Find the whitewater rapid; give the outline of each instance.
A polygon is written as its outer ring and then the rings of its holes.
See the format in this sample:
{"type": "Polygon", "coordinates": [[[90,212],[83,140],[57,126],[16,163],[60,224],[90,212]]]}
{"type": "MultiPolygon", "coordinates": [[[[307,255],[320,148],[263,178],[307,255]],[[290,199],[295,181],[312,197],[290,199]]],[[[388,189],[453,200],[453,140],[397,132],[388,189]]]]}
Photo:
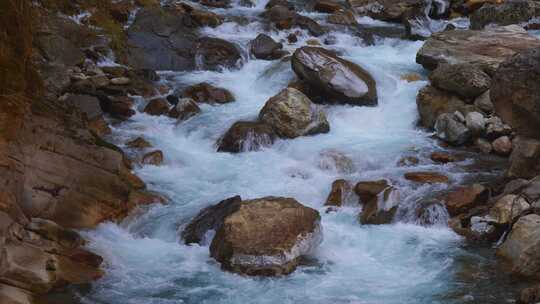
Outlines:
{"type": "MultiPolygon", "coordinates": [[[[262,151],[235,154],[217,153],[215,143],[235,121],[255,119],[267,99],[286,87],[294,77],[288,61],[268,61],[249,59],[246,52],[241,69],[218,72],[204,71],[180,73],[161,71],[162,80],[183,87],[205,81],[231,91],[236,98],[235,102],[223,105],[201,105],[202,113],[180,124],[167,117],[151,116],[141,113],[146,101],[138,99],[138,113],[127,121],[113,126],[112,140],[121,147],[129,140],[141,135],[164,153],[166,162],[161,166],[136,167],[135,171],[151,189],[165,194],[170,200],[169,205],[156,205],[135,214],[120,224],[106,223],[83,234],[90,240],[89,248],[106,258],[105,277],[92,285],[89,291],[75,291],[83,303],[96,304],[249,303],[385,303],[488,303],[489,295],[473,290],[476,283],[460,277],[465,260],[480,267],[490,267],[484,256],[463,248],[463,240],[443,224],[427,228],[416,225],[407,212],[394,225],[362,226],[357,221],[358,207],[346,207],[335,213],[325,213],[324,203],[332,182],[340,177],[356,181],[386,178],[402,190],[402,208],[410,210],[421,197],[446,186],[442,185],[417,186],[403,179],[403,173],[412,169],[397,166],[400,157],[414,155],[422,160],[414,170],[442,170],[456,184],[468,175],[457,164],[435,165],[428,159],[429,152],[440,149],[427,133],[417,128],[416,93],[427,81],[408,82],[400,78],[406,73],[425,74],[421,67],[415,63],[415,55],[423,43],[396,39],[378,39],[373,46],[366,46],[361,39],[343,31],[335,31],[336,44],[328,47],[340,52],[342,57],[361,65],[375,77],[379,96],[378,107],[324,106],[332,130],[326,134],[279,141],[262,151]],[[244,200],[268,195],[293,197],[304,204],[320,210],[325,238],[309,265],[300,267],[292,275],[282,278],[253,278],[225,272],[209,257],[208,246],[186,246],[179,240],[179,231],[200,209],[234,195],[241,195],[244,200]],[[334,150],[343,153],[353,160],[356,170],[348,175],[323,168],[321,153],[334,150]]],[[[227,22],[216,28],[203,28],[204,34],[236,42],[245,50],[249,41],[263,31],[276,40],[284,40],[289,33],[297,31],[266,32],[255,16],[262,12],[265,2],[252,8],[214,9],[216,13],[252,17],[246,25],[227,22]]],[[[293,45],[284,44],[291,52],[310,38],[305,31],[300,31],[299,41],[293,45]]],[[[358,18],[365,25],[390,25],[366,18],[358,18]]],[[[325,14],[308,13],[323,24],[325,14]]]]}

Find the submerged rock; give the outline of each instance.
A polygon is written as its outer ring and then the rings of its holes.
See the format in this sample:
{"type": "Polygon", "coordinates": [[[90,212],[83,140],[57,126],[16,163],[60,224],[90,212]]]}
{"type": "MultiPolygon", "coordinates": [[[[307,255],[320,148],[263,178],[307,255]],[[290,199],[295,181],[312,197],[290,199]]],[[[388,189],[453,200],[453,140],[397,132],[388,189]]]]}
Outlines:
{"type": "Polygon", "coordinates": [[[335,172],[345,174],[349,174],[353,173],[356,169],[356,167],[351,159],[343,153],[336,150],[331,149],[329,150],[325,150],[320,153],[320,158],[318,167],[324,170],[334,171],[335,172]]]}
{"type": "Polygon", "coordinates": [[[233,43],[219,38],[205,37],[198,39],[195,45],[195,55],[194,55],[196,67],[200,69],[216,70],[220,70],[223,68],[230,68],[237,67],[241,61],[242,56],[241,56],[239,48],[233,43]]]}
{"type": "Polygon", "coordinates": [[[211,256],[221,263],[222,267],[227,270],[248,275],[276,276],[289,274],[295,270],[303,256],[308,255],[317,247],[322,240],[322,235],[319,213],[315,210],[304,206],[292,198],[270,197],[243,201],[238,209],[225,217],[222,226],[218,229],[210,247],[211,256]]]}
{"type": "Polygon", "coordinates": [[[222,152],[228,152],[235,153],[247,151],[257,151],[264,147],[268,147],[272,145],[277,137],[276,134],[270,125],[260,122],[239,121],[234,123],[218,142],[218,147],[217,151],[222,152]]]}
{"type": "Polygon", "coordinates": [[[148,141],[141,137],[138,137],[126,143],[126,145],[127,147],[135,149],[142,149],[152,147],[152,146],[148,141]]]}
{"type": "Polygon", "coordinates": [[[310,135],[329,132],[330,128],[324,112],[311,102],[308,97],[298,90],[291,88],[287,88],[268,100],[259,114],[259,119],[272,127],[280,137],[289,138],[293,138],[301,136],[310,135]]]}
{"type": "Polygon", "coordinates": [[[294,52],[291,62],[293,70],[299,78],[309,86],[311,92],[309,96],[313,95],[317,96],[321,95],[319,99],[326,103],[344,103],[356,105],[377,105],[377,93],[375,81],[369,73],[359,66],[349,61],[340,58],[330,51],[319,47],[301,47],[294,52]]]}
{"type": "Polygon", "coordinates": [[[181,95],[185,98],[190,98],[199,103],[206,103],[215,104],[213,103],[222,104],[232,102],[235,100],[234,96],[227,90],[223,88],[216,87],[208,83],[204,82],[189,87],[184,90],[181,95]]]}
{"type": "Polygon", "coordinates": [[[538,277],[540,273],[540,216],[535,214],[531,214],[522,217],[514,224],[510,233],[507,238],[497,251],[498,255],[508,261],[512,267],[512,272],[519,275],[533,277],[538,277]]]}
{"type": "Polygon", "coordinates": [[[142,159],[142,162],[143,164],[152,165],[158,166],[162,164],[164,159],[163,152],[160,150],[155,150],[144,155],[142,159]]]}

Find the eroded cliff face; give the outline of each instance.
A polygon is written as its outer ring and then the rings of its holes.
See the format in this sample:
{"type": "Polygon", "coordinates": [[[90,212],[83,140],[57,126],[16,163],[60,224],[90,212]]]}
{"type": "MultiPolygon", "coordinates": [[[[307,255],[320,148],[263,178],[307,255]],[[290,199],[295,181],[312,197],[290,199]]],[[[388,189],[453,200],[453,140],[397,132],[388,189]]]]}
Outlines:
{"type": "Polygon", "coordinates": [[[61,100],[42,83],[39,72],[46,76],[42,69],[49,60],[42,58],[36,66],[32,26],[35,20],[30,1],[20,0],[5,0],[0,5],[0,140],[0,304],[31,303],[34,296],[69,283],[85,283],[100,277],[102,273],[100,266],[102,258],[84,249],[85,241],[74,229],[95,227],[100,222],[122,218],[137,204],[152,201],[144,193],[144,183],[130,172],[121,150],[104,141],[88,128],[88,117],[73,106],[61,100]]]}

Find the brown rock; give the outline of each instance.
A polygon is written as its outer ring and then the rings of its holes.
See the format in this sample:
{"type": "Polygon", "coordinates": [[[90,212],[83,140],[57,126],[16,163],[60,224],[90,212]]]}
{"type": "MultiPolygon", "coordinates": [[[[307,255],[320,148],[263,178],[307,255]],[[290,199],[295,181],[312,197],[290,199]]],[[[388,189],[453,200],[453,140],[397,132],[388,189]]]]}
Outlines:
{"type": "Polygon", "coordinates": [[[236,153],[246,151],[257,151],[265,147],[271,146],[277,137],[277,136],[271,126],[262,122],[256,122],[240,121],[234,123],[218,142],[218,152],[227,152],[236,153]]]}
{"type": "Polygon", "coordinates": [[[158,116],[166,114],[169,112],[170,105],[166,99],[161,98],[157,98],[149,101],[147,105],[145,107],[143,111],[148,114],[154,116],[158,116]]]}
{"type": "Polygon", "coordinates": [[[538,140],[522,137],[518,137],[514,140],[513,151],[510,157],[510,166],[507,173],[508,176],[514,178],[518,177],[521,178],[532,178],[540,174],[540,140],[538,140]]]}
{"type": "Polygon", "coordinates": [[[215,87],[207,83],[201,83],[194,85],[187,88],[182,92],[182,96],[186,98],[190,98],[194,100],[199,103],[215,103],[222,104],[232,102],[235,100],[233,95],[227,90],[222,88],[215,87]]]}
{"type": "Polygon", "coordinates": [[[531,287],[525,288],[521,291],[518,300],[515,302],[518,304],[534,304],[540,302],[540,285],[536,285],[531,287]]]}
{"type": "Polygon", "coordinates": [[[359,196],[361,204],[366,204],[372,200],[377,198],[378,195],[384,190],[389,187],[388,181],[384,180],[378,180],[376,181],[362,181],[357,183],[354,188],[354,192],[359,196]]]}
{"type": "Polygon", "coordinates": [[[158,166],[162,164],[163,162],[164,157],[163,156],[163,152],[159,150],[155,150],[144,155],[142,159],[142,163],[145,164],[158,166]]]}
{"type": "Polygon", "coordinates": [[[342,9],[342,6],[338,3],[333,1],[325,0],[320,0],[316,2],[314,6],[314,10],[319,12],[326,13],[334,13],[342,9]]]}
{"type": "Polygon", "coordinates": [[[326,103],[346,103],[356,105],[377,105],[377,93],[375,81],[369,73],[359,66],[351,62],[338,57],[335,53],[319,47],[301,47],[295,51],[291,60],[292,67],[297,76],[310,87],[314,94],[308,96],[318,96],[320,100],[326,103]]]}
{"type": "Polygon", "coordinates": [[[332,15],[328,16],[328,22],[333,24],[348,25],[353,25],[357,24],[356,18],[354,14],[351,10],[342,10],[344,11],[339,11],[332,14],[332,15]]]}
{"type": "Polygon", "coordinates": [[[443,164],[456,161],[455,160],[455,158],[450,154],[442,152],[433,152],[430,156],[431,160],[437,163],[443,163],[443,164]]]}
{"type": "Polygon", "coordinates": [[[195,46],[195,56],[198,68],[212,70],[220,70],[223,68],[233,68],[238,66],[241,62],[241,55],[238,47],[234,43],[221,39],[217,38],[203,37],[198,40],[195,46]]]}
{"type": "Polygon", "coordinates": [[[417,54],[416,61],[421,64],[426,68],[432,70],[442,63],[453,64],[469,64],[481,67],[485,71],[490,75],[493,75],[500,63],[518,52],[526,49],[540,46],[540,40],[530,35],[518,25],[509,26],[486,29],[482,31],[472,30],[461,30],[445,31],[433,34],[424,44],[417,54]]]}
{"type": "Polygon", "coordinates": [[[410,180],[414,182],[421,183],[449,183],[449,180],[447,176],[434,172],[409,172],[404,175],[405,179],[410,180]]]}
{"type": "Polygon", "coordinates": [[[475,98],[477,97],[489,89],[491,84],[491,78],[481,69],[467,63],[462,64],[441,64],[430,74],[429,78],[433,86],[456,94],[464,98],[475,98]]]}
{"type": "Polygon", "coordinates": [[[320,214],[315,210],[304,206],[291,198],[266,197],[259,199],[251,200],[242,202],[239,209],[226,217],[222,226],[218,229],[210,247],[211,256],[221,263],[223,268],[231,271],[249,275],[255,275],[272,276],[289,274],[295,270],[301,257],[311,252],[321,242],[320,225],[320,214]]]}
{"type": "Polygon", "coordinates": [[[509,137],[507,136],[502,136],[492,142],[492,146],[495,153],[500,154],[498,155],[506,156],[510,155],[510,154],[512,150],[512,143],[509,137]]]}
{"type": "Polygon", "coordinates": [[[152,147],[152,145],[142,137],[138,137],[126,143],[126,146],[130,148],[137,149],[143,149],[152,147]]]}
{"type": "Polygon", "coordinates": [[[132,109],[134,102],[132,98],[125,96],[121,96],[119,97],[115,97],[108,100],[106,104],[102,103],[102,107],[104,111],[112,115],[113,117],[121,119],[126,119],[134,115],[135,115],[135,111],[132,109]]]}
{"type": "Polygon", "coordinates": [[[398,162],[398,166],[402,167],[409,166],[414,166],[418,164],[419,163],[419,159],[417,157],[411,156],[405,156],[407,157],[402,157],[398,162]]]}
{"type": "Polygon", "coordinates": [[[360,224],[386,224],[391,223],[398,208],[399,200],[399,194],[396,188],[389,186],[363,206],[362,211],[360,215],[360,224]]]}
{"type": "Polygon", "coordinates": [[[401,76],[400,79],[404,80],[408,82],[414,82],[422,80],[422,76],[416,73],[408,73],[401,76]]]}
{"type": "Polygon", "coordinates": [[[352,194],[352,188],[351,184],[347,181],[343,179],[340,179],[333,182],[332,185],[331,190],[324,205],[327,206],[333,206],[340,207],[344,205],[347,201],[348,197],[352,194]]]}
{"type": "Polygon", "coordinates": [[[448,211],[451,216],[455,216],[461,213],[467,212],[469,210],[479,205],[486,203],[489,193],[488,189],[481,185],[477,184],[469,187],[460,187],[454,191],[450,192],[447,196],[445,203],[448,211]]]}
{"type": "Polygon", "coordinates": [[[180,122],[188,119],[196,115],[202,111],[197,104],[193,99],[189,98],[182,98],[177,101],[175,106],[169,111],[168,116],[173,118],[177,118],[180,122]]]}
{"type": "Polygon", "coordinates": [[[193,218],[183,231],[182,234],[185,244],[198,243],[200,244],[204,239],[206,233],[210,230],[218,230],[223,224],[225,218],[239,209],[242,201],[240,196],[233,196],[235,197],[228,198],[216,204],[203,209],[199,212],[197,216],[193,218]]]}
{"type": "Polygon", "coordinates": [[[330,127],[326,118],[325,113],[311,102],[311,100],[301,92],[292,88],[287,88],[269,99],[259,113],[259,120],[271,126],[280,137],[287,138],[295,138],[301,136],[311,135],[329,132],[330,127]]]}
{"type": "Polygon", "coordinates": [[[418,110],[420,117],[420,122],[423,127],[429,129],[433,128],[439,115],[446,113],[454,113],[465,108],[465,102],[456,96],[440,90],[432,86],[426,86],[419,91],[416,100],[418,110]]]}
{"type": "Polygon", "coordinates": [[[513,273],[518,275],[532,277],[538,277],[540,273],[540,216],[535,214],[530,214],[520,218],[513,226],[510,233],[504,242],[497,251],[498,255],[510,263],[513,273]]]}
{"type": "Polygon", "coordinates": [[[509,58],[503,63],[499,67],[494,77],[491,93],[491,100],[494,104],[496,113],[501,117],[503,121],[515,129],[518,135],[538,139],[540,140],[540,98],[540,89],[537,84],[540,82],[540,51],[531,44],[531,48],[521,52],[509,58]]]}

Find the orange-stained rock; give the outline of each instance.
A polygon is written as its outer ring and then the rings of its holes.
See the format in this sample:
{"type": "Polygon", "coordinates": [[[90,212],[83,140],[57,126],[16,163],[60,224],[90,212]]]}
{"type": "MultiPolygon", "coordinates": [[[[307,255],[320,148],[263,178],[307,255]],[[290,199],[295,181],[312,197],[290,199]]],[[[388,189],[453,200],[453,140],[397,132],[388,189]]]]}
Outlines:
{"type": "Polygon", "coordinates": [[[433,172],[409,172],[404,175],[404,177],[408,180],[419,183],[449,183],[449,181],[448,177],[439,173],[433,172]]]}

